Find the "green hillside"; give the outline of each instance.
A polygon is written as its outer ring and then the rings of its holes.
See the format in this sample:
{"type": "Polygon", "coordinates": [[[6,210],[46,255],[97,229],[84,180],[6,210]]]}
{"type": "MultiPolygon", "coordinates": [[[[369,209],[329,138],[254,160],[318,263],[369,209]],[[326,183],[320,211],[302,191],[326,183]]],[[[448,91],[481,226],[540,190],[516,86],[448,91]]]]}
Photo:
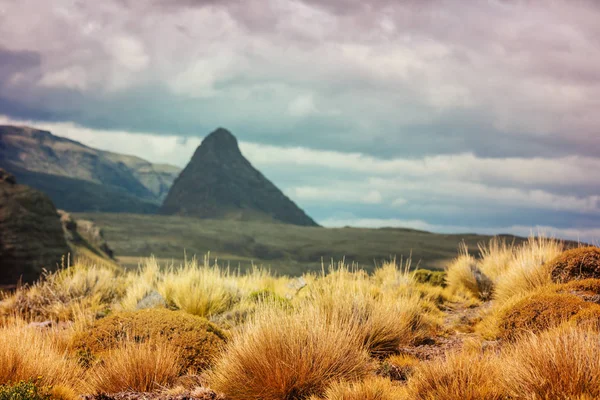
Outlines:
{"type": "MultiPolygon", "coordinates": [[[[83,213],[75,217],[93,221],[104,230],[105,237],[122,263],[127,266],[137,266],[139,258],[153,255],[165,261],[171,260],[180,261],[186,253],[188,257],[195,255],[201,257],[207,252],[234,267],[249,268],[253,263],[269,266],[274,272],[295,275],[307,270],[321,269],[321,258],[328,264],[331,259],[339,260],[345,257],[347,262],[356,262],[369,271],[375,264],[392,257],[406,257],[412,254],[413,266],[434,269],[442,269],[448,260],[456,257],[458,245],[463,241],[473,250],[477,250],[477,243],[489,240],[489,236],[470,234],[438,234],[410,229],[384,228],[380,229],[346,228],[325,228],[305,227],[283,224],[252,221],[213,220],[174,216],[95,213],[83,213]]],[[[508,236],[508,241],[522,242],[522,238],[508,236]]]]}

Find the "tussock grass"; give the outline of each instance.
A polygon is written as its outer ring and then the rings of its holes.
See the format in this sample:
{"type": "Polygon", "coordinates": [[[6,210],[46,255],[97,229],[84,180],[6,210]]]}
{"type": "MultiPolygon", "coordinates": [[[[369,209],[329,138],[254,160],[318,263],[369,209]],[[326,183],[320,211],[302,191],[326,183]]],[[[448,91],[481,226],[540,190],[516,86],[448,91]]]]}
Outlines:
{"type": "Polygon", "coordinates": [[[79,384],[82,377],[82,372],[76,362],[57,346],[52,337],[51,333],[45,333],[27,326],[25,322],[18,320],[14,320],[9,324],[0,329],[0,384],[15,383],[21,381],[35,381],[42,386],[59,386],[69,388],[79,388],[79,384]]]}
{"type": "Polygon", "coordinates": [[[327,320],[359,335],[359,339],[372,355],[379,357],[396,352],[401,345],[407,345],[414,341],[416,337],[427,333],[427,327],[424,322],[423,303],[419,295],[410,290],[415,283],[408,269],[400,270],[394,262],[390,262],[375,271],[372,277],[361,271],[351,271],[346,265],[342,264],[332,267],[328,275],[323,275],[309,287],[301,307],[316,306],[327,320]]]}
{"type": "MultiPolygon", "coordinates": [[[[395,385],[390,381],[386,379],[376,377],[357,382],[337,382],[333,384],[326,390],[325,394],[321,400],[397,400],[406,398],[404,389],[395,385]]],[[[311,400],[318,400],[320,399],[312,396],[311,400]]]]}
{"type": "Polygon", "coordinates": [[[313,395],[321,395],[331,383],[338,381],[354,381],[364,378],[371,369],[369,358],[362,346],[357,340],[357,333],[329,322],[318,308],[305,307],[293,312],[279,309],[273,306],[263,305],[233,338],[224,351],[223,355],[209,375],[209,383],[211,388],[226,395],[230,400],[258,400],[301,399],[313,395]]]}
{"type": "Polygon", "coordinates": [[[539,335],[529,335],[505,350],[502,359],[503,376],[502,380],[504,391],[514,399],[553,399],[600,398],[600,336],[597,330],[584,329],[565,326],[539,335]]]}
{"type": "Polygon", "coordinates": [[[542,236],[530,237],[528,241],[516,249],[513,258],[505,272],[497,277],[494,297],[499,302],[503,302],[512,296],[526,293],[534,291],[539,288],[552,284],[552,271],[547,262],[553,259],[561,253],[564,249],[564,244],[560,241],[542,236]]]}
{"type": "Polygon", "coordinates": [[[447,267],[446,274],[446,282],[449,289],[455,292],[464,292],[468,293],[477,299],[481,299],[486,300],[491,296],[493,285],[491,280],[481,271],[475,258],[468,254],[468,250],[465,247],[457,258],[447,267]]]}
{"type": "Polygon", "coordinates": [[[113,301],[121,296],[124,291],[124,286],[119,278],[119,271],[113,268],[98,267],[92,264],[77,264],[70,267],[61,269],[54,273],[48,274],[39,281],[28,287],[20,289],[6,299],[0,308],[0,312],[5,315],[10,314],[29,320],[36,320],[73,321],[84,314],[91,316],[106,309],[113,301]]]}
{"type": "Polygon", "coordinates": [[[469,353],[448,354],[445,359],[419,363],[410,378],[407,385],[408,398],[416,400],[500,400],[505,398],[502,391],[497,384],[501,376],[496,359],[485,355],[474,355],[469,353]]]}
{"type": "Polygon", "coordinates": [[[138,343],[133,340],[129,340],[122,343],[120,347],[110,351],[102,357],[102,361],[89,370],[87,378],[89,392],[106,393],[114,393],[124,391],[150,392],[160,390],[172,384],[181,372],[180,353],[176,348],[163,341],[138,343]]]}

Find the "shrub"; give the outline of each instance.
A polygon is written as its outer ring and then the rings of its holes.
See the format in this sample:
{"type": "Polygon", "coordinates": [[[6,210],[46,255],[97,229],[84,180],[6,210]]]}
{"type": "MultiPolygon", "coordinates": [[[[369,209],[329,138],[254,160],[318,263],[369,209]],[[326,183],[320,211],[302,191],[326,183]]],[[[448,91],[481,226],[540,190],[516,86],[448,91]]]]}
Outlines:
{"type": "Polygon", "coordinates": [[[574,295],[545,292],[528,296],[517,302],[505,310],[499,317],[499,336],[504,339],[512,340],[526,332],[539,332],[556,327],[572,318],[584,310],[591,309],[595,309],[600,310],[600,306],[595,304],[586,302],[574,295]]]}
{"type": "Polygon", "coordinates": [[[600,247],[589,247],[584,247],[568,250],[559,255],[548,263],[552,278],[554,282],[563,283],[571,281],[591,278],[600,279],[600,247]]]}
{"type": "Polygon", "coordinates": [[[497,383],[500,378],[500,373],[496,359],[486,356],[476,356],[459,353],[457,354],[448,354],[444,360],[436,360],[423,362],[417,365],[407,384],[408,398],[416,400],[498,400],[506,398],[498,387],[497,383]]]}
{"type": "Polygon", "coordinates": [[[558,293],[566,293],[576,295],[584,300],[596,303],[600,303],[600,279],[584,279],[582,280],[577,280],[571,281],[565,284],[560,285],[557,290],[558,293]]]}
{"type": "Polygon", "coordinates": [[[502,381],[505,392],[513,399],[596,399],[600,397],[600,337],[597,331],[564,326],[538,335],[530,335],[505,349],[501,362],[505,371],[502,381]]]}
{"type": "Polygon", "coordinates": [[[163,341],[138,343],[131,341],[126,341],[119,347],[108,352],[103,358],[103,362],[96,365],[88,372],[88,379],[91,391],[103,393],[112,393],[126,391],[149,392],[164,388],[172,384],[178,376],[181,370],[180,363],[180,352],[172,346],[163,341]]]}
{"type": "Polygon", "coordinates": [[[442,286],[442,287],[446,286],[446,273],[443,271],[436,271],[424,269],[418,269],[413,272],[413,279],[418,283],[422,283],[429,284],[433,286],[442,286]]]}
{"type": "MultiPolygon", "coordinates": [[[[381,378],[370,378],[365,380],[357,382],[335,382],[327,389],[323,398],[325,400],[396,400],[403,397],[404,392],[400,387],[396,386],[389,380],[381,378]]],[[[315,397],[311,399],[317,400],[315,397]]]]}
{"type": "Polygon", "coordinates": [[[0,400],[50,400],[51,398],[49,393],[45,390],[39,388],[34,381],[23,381],[10,385],[0,385],[0,400]]]}
{"type": "Polygon", "coordinates": [[[337,381],[352,381],[364,378],[371,368],[368,356],[356,338],[356,333],[328,322],[316,308],[303,308],[291,314],[273,307],[263,307],[254,314],[246,325],[233,338],[228,344],[220,359],[208,376],[209,386],[218,392],[224,393],[229,400],[259,400],[301,399],[314,395],[322,395],[329,385],[337,381]]]}
{"type": "Polygon", "coordinates": [[[60,351],[50,335],[31,328],[18,321],[13,321],[8,325],[0,328],[0,384],[35,380],[36,384],[45,387],[59,385],[75,388],[80,381],[82,373],[76,362],[69,359],[64,352],[60,351]]]}
{"type": "Polygon", "coordinates": [[[123,341],[130,337],[140,342],[151,340],[165,340],[181,351],[181,359],[182,367],[203,370],[211,364],[213,359],[219,352],[226,339],[225,334],[213,324],[202,318],[187,314],[180,311],[172,311],[164,309],[150,309],[133,312],[122,312],[113,314],[97,321],[87,330],[76,334],[73,342],[74,348],[84,355],[88,352],[97,355],[105,351],[119,347],[123,341]]]}
{"type": "Polygon", "coordinates": [[[466,292],[479,299],[486,300],[491,296],[493,288],[493,283],[479,268],[475,259],[471,256],[467,254],[465,249],[463,253],[449,265],[446,271],[446,281],[449,288],[455,292],[466,292]]]}

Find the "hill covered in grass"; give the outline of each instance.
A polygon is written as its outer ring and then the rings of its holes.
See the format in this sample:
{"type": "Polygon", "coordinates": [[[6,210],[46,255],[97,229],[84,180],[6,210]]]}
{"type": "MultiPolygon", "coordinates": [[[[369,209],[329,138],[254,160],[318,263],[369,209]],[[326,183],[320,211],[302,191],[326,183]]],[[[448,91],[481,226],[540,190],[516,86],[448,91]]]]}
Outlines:
{"type": "MultiPolygon", "coordinates": [[[[208,252],[214,257],[225,263],[230,262],[233,267],[249,268],[252,263],[269,266],[275,272],[298,276],[307,270],[320,270],[322,258],[327,265],[331,259],[340,260],[344,258],[349,263],[357,263],[370,272],[376,264],[394,257],[405,258],[412,254],[413,266],[432,269],[440,269],[455,256],[459,245],[464,241],[470,249],[476,252],[478,243],[488,241],[491,237],[474,234],[437,234],[418,230],[397,228],[368,229],[364,228],[329,228],[305,227],[269,222],[200,219],[172,216],[96,213],[76,214],[77,218],[90,220],[103,229],[106,239],[121,262],[127,266],[137,266],[140,257],[145,257],[151,254],[166,261],[183,259],[185,253],[189,257],[196,255],[201,256],[208,252]]],[[[522,243],[524,238],[505,236],[508,242],[522,243]]]]}

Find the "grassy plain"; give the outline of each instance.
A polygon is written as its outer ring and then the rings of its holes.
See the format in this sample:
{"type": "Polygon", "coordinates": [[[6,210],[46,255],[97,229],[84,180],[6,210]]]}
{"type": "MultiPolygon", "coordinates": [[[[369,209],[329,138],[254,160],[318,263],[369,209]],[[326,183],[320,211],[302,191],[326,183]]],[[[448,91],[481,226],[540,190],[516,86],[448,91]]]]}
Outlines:
{"type": "MultiPolygon", "coordinates": [[[[478,256],[478,243],[487,242],[491,236],[471,234],[439,234],[411,229],[395,228],[370,229],[362,228],[314,228],[266,222],[200,219],[171,216],[99,213],[74,214],[76,218],[91,220],[103,229],[106,238],[118,257],[121,264],[127,267],[136,267],[141,258],[153,255],[163,263],[180,263],[186,253],[188,257],[195,255],[202,256],[208,252],[223,265],[228,263],[234,268],[247,269],[253,264],[266,266],[276,273],[297,276],[307,271],[321,271],[322,261],[327,265],[331,259],[337,261],[345,259],[346,263],[357,263],[367,271],[372,271],[374,267],[391,258],[412,257],[412,267],[441,270],[455,257],[459,245],[463,242],[478,256]]],[[[507,243],[521,244],[525,238],[506,236],[507,243]]]]}

